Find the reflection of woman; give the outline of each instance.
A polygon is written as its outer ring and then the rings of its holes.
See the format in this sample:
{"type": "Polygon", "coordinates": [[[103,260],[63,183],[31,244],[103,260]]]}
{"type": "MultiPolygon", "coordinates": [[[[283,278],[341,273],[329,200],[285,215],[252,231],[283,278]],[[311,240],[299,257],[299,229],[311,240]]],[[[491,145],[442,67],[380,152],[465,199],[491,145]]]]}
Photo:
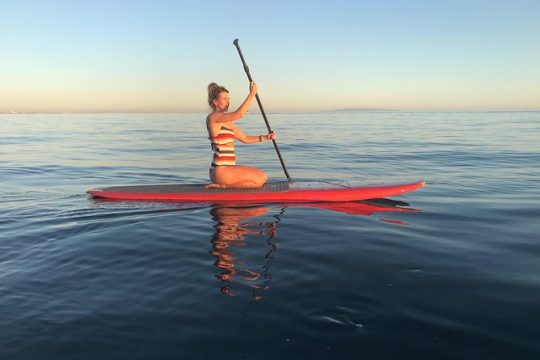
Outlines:
{"type": "Polygon", "coordinates": [[[216,232],[212,239],[212,251],[209,253],[216,258],[215,266],[223,271],[216,277],[227,284],[221,288],[223,293],[230,296],[234,296],[232,285],[234,283],[247,286],[253,289],[253,295],[255,300],[260,300],[257,290],[265,287],[264,283],[268,281],[268,275],[264,273],[266,272],[268,263],[264,264],[260,270],[256,271],[248,268],[245,263],[239,260],[237,252],[234,248],[244,247],[248,245],[247,238],[251,236],[257,237],[264,236],[271,247],[270,251],[265,255],[267,260],[271,259],[270,253],[276,249],[277,245],[269,241],[274,238],[276,233],[276,222],[243,223],[247,219],[262,216],[268,213],[268,209],[264,207],[213,207],[210,212],[213,218],[217,223],[215,226],[216,232]]]}
{"type": "MultiPolygon", "coordinates": [[[[262,299],[258,293],[260,289],[267,290],[270,279],[268,272],[269,266],[273,259],[272,253],[279,247],[273,240],[276,236],[277,223],[287,207],[305,207],[329,210],[351,214],[369,216],[378,213],[401,212],[415,212],[419,210],[399,206],[408,206],[407,203],[386,199],[380,199],[363,202],[313,203],[286,204],[279,215],[272,216],[275,220],[271,222],[255,222],[249,223],[244,221],[250,218],[260,217],[268,214],[268,208],[259,206],[260,207],[218,206],[214,207],[209,211],[215,223],[215,233],[211,239],[212,247],[210,254],[216,258],[214,265],[222,271],[216,276],[223,284],[221,290],[225,295],[234,296],[232,284],[247,286],[253,290],[253,299],[258,300],[262,299]],[[243,254],[239,249],[247,246],[251,236],[251,241],[264,239],[269,246],[269,250],[265,255],[265,263],[257,268],[250,266],[246,266],[246,261],[242,261],[238,256],[243,254]]],[[[403,221],[384,218],[380,221],[401,225],[408,225],[403,221]]],[[[243,253],[248,254],[247,248],[243,253]]]]}
{"type": "Polygon", "coordinates": [[[257,87],[255,83],[251,81],[250,86],[250,92],[246,99],[236,111],[228,112],[230,100],[228,90],[224,87],[211,82],[208,87],[208,102],[213,111],[206,117],[206,124],[214,153],[210,171],[210,178],[212,183],[206,187],[221,187],[256,188],[261,186],[267,181],[267,174],[261,170],[253,167],[242,165],[236,165],[236,160],[234,144],[234,139],[248,144],[275,139],[275,133],[252,136],[244,134],[235,124],[235,121],[241,119],[248,110],[257,92],[257,87]]]}

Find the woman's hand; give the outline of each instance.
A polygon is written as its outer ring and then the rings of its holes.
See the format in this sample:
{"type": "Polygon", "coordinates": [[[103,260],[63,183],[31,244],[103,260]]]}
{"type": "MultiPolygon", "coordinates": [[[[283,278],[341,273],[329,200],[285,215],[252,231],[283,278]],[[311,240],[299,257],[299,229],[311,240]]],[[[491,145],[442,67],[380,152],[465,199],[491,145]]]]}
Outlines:
{"type": "Polygon", "coordinates": [[[273,140],[277,139],[277,133],[276,135],[275,131],[273,131],[265,135],[261,135],[261,138],[267,140],[273,140]]]}
{"type": "Polygon", "coordinates": [[[251,81],[250,84],[250,95],[255,95],[257,93],[258,89],[256,83],[253,81],[251,81]]]}

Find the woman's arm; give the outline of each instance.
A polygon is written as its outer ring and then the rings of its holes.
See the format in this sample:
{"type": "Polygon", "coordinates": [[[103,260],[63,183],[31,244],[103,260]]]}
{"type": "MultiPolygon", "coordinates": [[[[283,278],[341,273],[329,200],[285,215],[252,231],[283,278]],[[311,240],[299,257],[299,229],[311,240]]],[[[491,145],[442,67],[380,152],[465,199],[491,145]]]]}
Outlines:
{"type": "Polygon", "coordinates": [[[247,135],[240,130],[236,125],[232,124],[230,124],[230,126],[233,130],[235,134],[235,138],[243,143],[249,144],[254,143],[262,142],[268,140],[276,139],[276,135],[274,131],[268,134],[260,135],[247,135]]]}
{"type": "Polygon", "coordinates": [[[215,123],[226,123],[235,121],[241,119],[248,110],[250,106],[254,99],[258,89],[256,83],[252,81],[250,84],[250,93],[244,101],[237,110],[233,112],[225,113],[216,112],[211,115],[210,120],[215,123]]]}

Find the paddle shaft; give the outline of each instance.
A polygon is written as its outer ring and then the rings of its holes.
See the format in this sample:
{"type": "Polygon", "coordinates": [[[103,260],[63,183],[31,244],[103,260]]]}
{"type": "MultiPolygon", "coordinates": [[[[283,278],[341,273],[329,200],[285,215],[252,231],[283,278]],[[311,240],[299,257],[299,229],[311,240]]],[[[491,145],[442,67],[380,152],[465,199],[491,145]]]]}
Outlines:
{"type": "MultiPolygon", "coordinates": [[[[281,154],[278,147],[277,143],[273,138],[272,141],[285,174],[289,183],[293,182],[293,181],[288,172],[281,154]]],[[[235,39],[233,43],[236,47],[238,51],[240,57],[243,64],[244,69],[247,75],[249,81],[251,82],[253,81],[248,67],[246,63],[241,50],[237,39],[235,39]]],[[[267,127],[268,131],[272,132],[270,125],[266,116],[262,103],[257,92],[256,99],[267,127]]]]}

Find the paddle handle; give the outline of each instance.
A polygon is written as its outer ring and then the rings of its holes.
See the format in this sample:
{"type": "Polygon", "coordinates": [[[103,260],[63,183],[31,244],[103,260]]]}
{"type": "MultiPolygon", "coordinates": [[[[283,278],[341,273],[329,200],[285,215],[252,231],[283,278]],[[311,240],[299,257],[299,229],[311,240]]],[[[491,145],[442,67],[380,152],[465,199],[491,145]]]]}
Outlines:
{"type": "MultiPolygon", "coordinates": [[[[245,71],[249,81],[251,82],[253,81],[250,73],[249,68],[245,60],[239,45],[239,40],[235,39],[233,42],[237,49],[245,71]]],[[[290,176],[286,167],[282,156],[279,150],[279,148],[275,139],[272,139],[273,144],[285,174],[289,183],[294,182],[290,176]]],[[[256,95],[256,99],[264,120],[269,133],[273,132],[272,131],[261,101],[258,92],[256,95]]]]}

